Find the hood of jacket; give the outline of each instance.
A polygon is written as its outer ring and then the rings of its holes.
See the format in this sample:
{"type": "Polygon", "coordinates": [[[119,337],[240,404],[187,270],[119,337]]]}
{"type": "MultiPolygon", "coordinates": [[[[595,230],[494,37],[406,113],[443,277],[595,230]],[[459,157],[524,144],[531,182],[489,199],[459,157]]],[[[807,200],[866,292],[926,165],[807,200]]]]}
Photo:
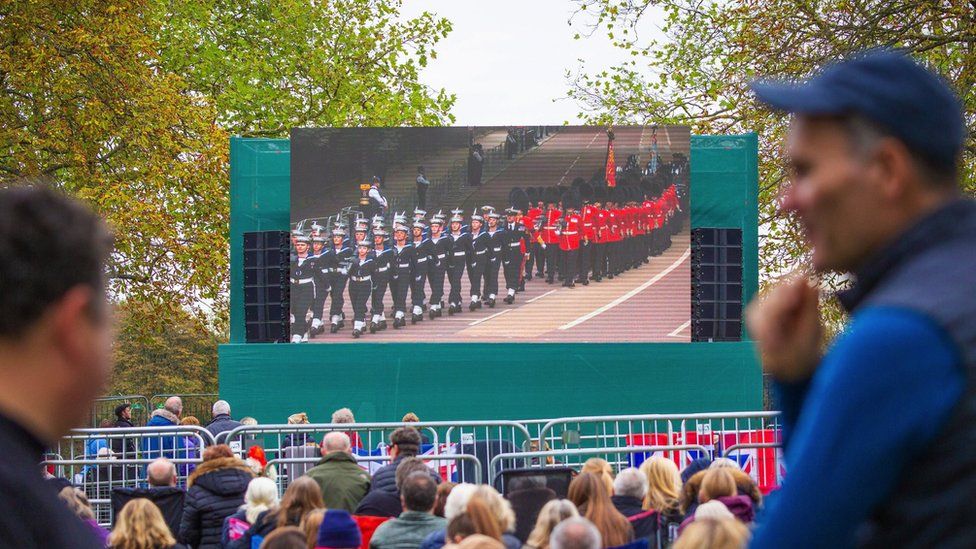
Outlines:
{"type": "Polygon", "coordinates": [[[234,457],[225,457],[205,461],[197,467],[188,479],[187,488],[197,485],[213,493],[220,495],[229,495],[243,493],[254,476],[249,467],[241,459],[234,457]]]}
{"type": "Polygon", "coordinates": [[[755,514],[752,501],[748,496],[742,495],[727,496],[716,498],[717,500],[724,504],[735,517],[746,524],[753,522],[755,514]]]}
{"type": "Polygon", "coordinates": [[[150,420],[147,422],[147,426],[155,426],[176,425],[180,422],[176,415],[169,411],[164,409],[156,409],[151,415],[150,420]]]}

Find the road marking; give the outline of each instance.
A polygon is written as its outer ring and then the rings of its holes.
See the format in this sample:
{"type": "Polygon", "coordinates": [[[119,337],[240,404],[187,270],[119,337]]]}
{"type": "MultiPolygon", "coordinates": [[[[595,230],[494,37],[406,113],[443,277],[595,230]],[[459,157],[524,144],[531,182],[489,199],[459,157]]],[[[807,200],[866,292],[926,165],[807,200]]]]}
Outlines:
{"type": "Polygon", "coordinates": [[[599,130],[594,136],[589,143],[577,156],[563,175],[557,184],[557,186],[561,185],[563,181],[581,157],[584,151],[589,148],[600,134],[599,130]]]}
{"type": "Polygon", "coordinates": [[[684,252],[677,260],[664,270],[656,275],[651,279],[611,302],[558,328],[560,330],[566,330],[572,328],[597,316],[623,303],[658,281],[674,270],[690,256],[690,246],[684,252]]]}
{"type": "Polygon", "coordinates": [[[672,332],[667,335],[670,337],[683,337],[679,335],[685,328],[690,326],[692,320],[688,320],[682,324],[672,332]]]}
{"type": "Polygon", "coordinates": [[[558,291],[554,289],[547,292],[531,299],[527,300],[526,303],[531,303],[535,301],[553,293],[558,291]]]}
{"type": "Polygon", "coordinates": [[[515,309],[506,309],[502,311],[489,316],[482,319],[477,320],[473,322],[469,323],[469,326],[474,326],[494,318],[500,316],[515,309]]]}

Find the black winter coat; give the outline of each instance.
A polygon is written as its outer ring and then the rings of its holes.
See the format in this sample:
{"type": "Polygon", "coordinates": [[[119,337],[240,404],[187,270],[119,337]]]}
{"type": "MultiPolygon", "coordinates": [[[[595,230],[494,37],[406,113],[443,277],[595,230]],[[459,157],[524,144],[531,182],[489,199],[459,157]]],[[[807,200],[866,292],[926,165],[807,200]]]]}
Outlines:
{"type": "Polygon", "coordinates": [[[235,513],[244,501],[244,495],[253,474],[244,462],[235,457],[214,459],[201,463],[189,478],[183,516],[178,537],[183,542],[195,548],[220,548],[223,522],[225,518],[235,513]]]}
{"type": "Polygon", "coordinates": [[[557,494],[551,489],[543,487],[511,491],[506,497],[509,501],[516,518],[516,525],[515,536],[524,543],[535,526],[540,510],[549,501],[558,498],[557,494]]]}
{"type": "MultiPolygon", "coordinates": [[[[373,474],[370,488],[370,492],[381,491],[396,494],[399,498],[399,492],[396,486],[396,471],[397,467],[406,456],[399,456],[389,464],[381,467],[373,474]]],[[[436,484],[440,484],[441,478],[437,475],[431,472],[431,476],[436,484]]]]}
{"type": "Polygon", "coordinates": [[[635,539],[656,539],[659,520],[659,514],[653,510],[647,511],[642,508],[642,501],[638,498],[630,496],[625,496],[615,495],[610,498],[615,508],[628,519],[634,529],[635,539]]]}

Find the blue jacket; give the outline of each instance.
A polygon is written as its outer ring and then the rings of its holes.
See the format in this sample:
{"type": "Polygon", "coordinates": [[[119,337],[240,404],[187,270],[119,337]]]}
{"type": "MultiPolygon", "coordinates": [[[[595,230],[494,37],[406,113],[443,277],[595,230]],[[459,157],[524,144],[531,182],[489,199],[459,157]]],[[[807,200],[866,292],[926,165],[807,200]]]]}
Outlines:
{"type": "MultiPolygon", "coordinates": [[[[160,457],[164,457],[169,459],[184,458],[188,457],[185,452],[180,451],[185,449],[185,444],[182,436],[174,435],[161,435],[159,436],[148,436],[144,438],[142,447],[144,459],[155,459],[160,457]]],[[[148,427],[169,427],[176,426],[178,423],[167,417],[170,414],[164,410],[156,410],[146,425],[148,427]]]]}

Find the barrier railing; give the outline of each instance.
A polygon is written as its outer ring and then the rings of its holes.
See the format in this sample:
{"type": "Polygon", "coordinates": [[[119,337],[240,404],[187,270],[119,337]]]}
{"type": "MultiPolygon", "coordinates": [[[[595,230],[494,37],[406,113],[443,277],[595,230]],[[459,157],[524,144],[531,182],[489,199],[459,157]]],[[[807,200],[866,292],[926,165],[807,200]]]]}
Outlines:
{"type": "Polygon", "coordinates": [[[115,417],[114,410],[118,405],[125,403],[131,403],[130,411],[132,423],[137,426],[144,425],[151,413],[149,399],[142,395],[119,395],[115,396],[107,396],[96,399],[91,405],[90,427],[97,428],[102,420],[108,419],[114,423],[116,419],[115,417]]]}
{"type": "Polygon", "coordinates": [[[150,405],[154,408],[162,405],[166,399],[175,396],[180,397],[183,403],[183,410],[182,417],[190,416],[194,416],[200,421],[202,425],[206,425],[212,417],[212,406],[219,398],[218,393],[188,393],[184,394],[160,394],[154,395],[149,399],[150,405]]]}

